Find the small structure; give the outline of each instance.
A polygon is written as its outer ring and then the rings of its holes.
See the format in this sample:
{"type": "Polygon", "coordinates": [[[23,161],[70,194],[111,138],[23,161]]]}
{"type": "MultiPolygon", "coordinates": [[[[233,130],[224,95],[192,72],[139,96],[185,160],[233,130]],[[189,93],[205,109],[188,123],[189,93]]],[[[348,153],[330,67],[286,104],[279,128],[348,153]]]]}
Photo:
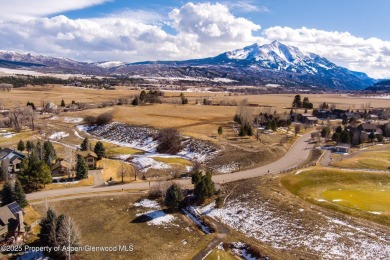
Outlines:
{"type": "Polygon", "coordinates": [[[90,170],[96,169],[96,164],[98,157],[95,152],[89,151],[77,151],[77,155],[82,156],[86,162],[90,170]]]}
{"type": "Polygon", "coordinates": [[[0,236],[3,241],[17,242],[17,240],[25,235],[24,215],[23,211],[17,202],[13,202],[5,206],[0,207],[0,236]]]}
{"type": "Polygon", "coordinates": [[[5,148],[0,150],[0,159],[1,163],[6,162],[4,163],[9,163],[9,171],[13,173],[16,173],[20,171],[21,163],[21,162],[25,157],[25,155],[21,153],[8,148],[5,148]]]}
{"type": "Polygon", "coordinates": [[[332,148],[333,152],[338,153],[349,153],[350,145],[348,144],[339,144],[336,146],[332,148]]]}

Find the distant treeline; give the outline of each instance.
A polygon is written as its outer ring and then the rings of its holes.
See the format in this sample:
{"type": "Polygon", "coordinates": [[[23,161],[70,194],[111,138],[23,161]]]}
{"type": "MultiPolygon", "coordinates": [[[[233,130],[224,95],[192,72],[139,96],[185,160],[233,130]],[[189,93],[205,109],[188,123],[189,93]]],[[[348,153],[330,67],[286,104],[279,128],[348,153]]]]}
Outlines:
{"type": "Polygon", "coordinates": [[[12,76],[8,76],[6,77],[0,77],[0,83],[4,83],[11,84],[16,88],[21,87],[23,87],[27,85],[36,85],[55,84],[65,84],[69,81],[58,78],[52,77],[42,77],[28,76],[18,77],[12,76]]]}

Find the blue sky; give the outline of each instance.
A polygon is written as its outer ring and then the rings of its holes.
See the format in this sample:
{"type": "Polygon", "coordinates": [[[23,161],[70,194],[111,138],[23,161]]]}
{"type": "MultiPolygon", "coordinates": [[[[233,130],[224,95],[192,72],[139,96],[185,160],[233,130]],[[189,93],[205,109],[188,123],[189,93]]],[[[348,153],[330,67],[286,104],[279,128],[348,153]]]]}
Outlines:
{"type": "MultiPolygon", "coordinates": [[[[372,37],[377,37],[384,40],[390,40],[390,29],[387,28],[390,24],[390,1],[386,0],[339,0],[335,1],[329,0],[264,0],[262,1],[242,1],[242,3],[247,3],[259,10],[244,10],[234,6],[231,10],[232,13],[249,19],[265,28],[276,26],[286,26],[298,28],[303,27],[313,28],[330,31],[346,31],[351,33],[356,36],[367,38],[372,37]]],[[[128,9],[135,10],[156,11],[165,17],[173,8],[178,7],[186,3],[186,1],[168,0],[153,0],[137,1],[113,0],[113,1],[81,10],[65,12],[64,14],[72,18],[89,18],[99,16],[104,16],[108,13],[113,13],[128,9]]],[[[214,3],[235,3],[240,4],[240,1],[208,1],[214,3]]],[[[190,1],[194,3],[200,3],[206,1],[190,1]]]]}
{"type": "Polygon", "coordinates": [[[337,64],[353,70],[362,71],[376,78],[390,77],[390,14],[390,0],[339,0],[335,1],[315,0],[243,0],[199,1],[159,0],[128,1],[122,0],[2,0],[2,11],[0,15],[0,49],[65,57],[85,61],[94,61],[115,60],[129,62],[148,60],[178,60],[213,56],[223,52],[244,47],[254,43],[265,44],[275,40],[298,47],[302,52],[313,52],[325,57],[337,64]]]}

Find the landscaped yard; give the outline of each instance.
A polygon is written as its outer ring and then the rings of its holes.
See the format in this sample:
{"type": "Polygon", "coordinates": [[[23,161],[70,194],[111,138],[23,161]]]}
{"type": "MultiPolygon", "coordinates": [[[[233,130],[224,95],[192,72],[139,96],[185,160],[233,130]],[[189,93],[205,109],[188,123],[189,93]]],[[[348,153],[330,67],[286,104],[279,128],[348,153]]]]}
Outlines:
{"type": "MultiPolygon", "coordinates": [[[[334,162],[332,165],[333,166],[344,168],[366,169],[387,170],[390,166],[390,150],[376,151],[367,150],[357,155],[334,162]]],[[[390,149],[388,145],[386,146],[390,149]]]]}

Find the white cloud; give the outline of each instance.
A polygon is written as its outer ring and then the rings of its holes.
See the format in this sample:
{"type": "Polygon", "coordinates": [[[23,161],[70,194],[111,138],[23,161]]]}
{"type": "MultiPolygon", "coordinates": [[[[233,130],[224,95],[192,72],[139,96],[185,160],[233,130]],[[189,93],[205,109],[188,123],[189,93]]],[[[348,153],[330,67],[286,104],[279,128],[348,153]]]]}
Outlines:
{"type": "Polygon", "coordinates": [[[65,16],[61,15],[50,18],[32,18],[28,20],[21,20],[16,23],[12,21],[0,21],[0,38],[4,39],[0,44],[0,48],[9,50],[24,51],[30,51],[44,54],[68,57],[81,60],[120,60],[130,62],[134,61],[166,59],[184,59],[214,55],[224,51],[245,46],[261,39],[253,36],[253,32],[261,27],[244,18],[238,18],[231,14],[226,6],[219,4],[195,4],[189,3],[178,9],[174,9],[169,15],[170,25],[176,30],[176,34],[170,34],[163,30],[163,17],[154,12],[136,11],[126,11],[99,18],[87,19],[71,19],[65,16]]]}
{"type": "Polygon", "coordinates": [[[8,20],[27,19],[35,17],[41,17],[52,14],[56,14],[61,12],[73,10],[77,10],[111,1],[112,0],[1,0],[1,5],[0,20],[8,20]]]}
{"type": "Polygon", "coordinates": [[[223,3],[227,6],[232,10],[234,11],[247,12],[270,12],[270,10],[265,6],[261,6],[257,4],[256,3],[255,1],[251,0],[243,0],[241,1],[224,1],[223,3]]]}
{"type": "Polygon", "coordinates": [[[363,38],[354,36],[347,32],[327,31],[305,28],[295,29],[288,27],[281,27],[277,26],[266,29],[263,32],[264,37],[270,41],[277,40],[297,47],[302,51],[315,53],[321,56],[325,57],[339,65],[341,65],[353,70],[363,71],[376,78],[390,77],[390,42],[375,38],[363,38]]]}
{"type": "MultiPolygon", "coordinates": [[[[295,46],[303,51],[316,53],[329,59],[337,64],[359,71],[363,71],[374,77],[390,77],[390,42],[374,38],[365,39],[354,36],[346,32],[332,32],[305,28],[295,29],[287,27],[272,27],[264,30],[262,37],[255,36],[255,32],[260,30],[260,26],[245,18],[237,17],[231,13],[228,4],[188,3],[179,8],[173,9],[166,18],[155,12],[148,12],[140,10],[126,10],[103,17],[88,19],[73,19],[60,15],[51,18],[43,17],[45,14],[80,8],[101,3],[106,0],[80,0],[56,1],[55,8],[51,5],[52,0],[39,0],[16,0],[16,6],[22,10],[16,12],[16,16],[22,16],[26,19],[8,20],[6,13],[13,12],[10,0],[5,0],[2,4],[2,12],[0,16],[0,49],[19,51],[29,51],[47,55],[60,56],[86,61],[115,60],[130,62],[148,60],[187,59],[213,56],[223,52],[243,47],[255,43],[266,43],[276,40],[295,46]],[[174,29],[174,33],[165,30],[166,24],[174,29]],[[20,3],[30,6],[23,11],[20,3]]],[[[251,4],[251,1],[240,1],[236,3],[247,3],[251,4]]]]}

